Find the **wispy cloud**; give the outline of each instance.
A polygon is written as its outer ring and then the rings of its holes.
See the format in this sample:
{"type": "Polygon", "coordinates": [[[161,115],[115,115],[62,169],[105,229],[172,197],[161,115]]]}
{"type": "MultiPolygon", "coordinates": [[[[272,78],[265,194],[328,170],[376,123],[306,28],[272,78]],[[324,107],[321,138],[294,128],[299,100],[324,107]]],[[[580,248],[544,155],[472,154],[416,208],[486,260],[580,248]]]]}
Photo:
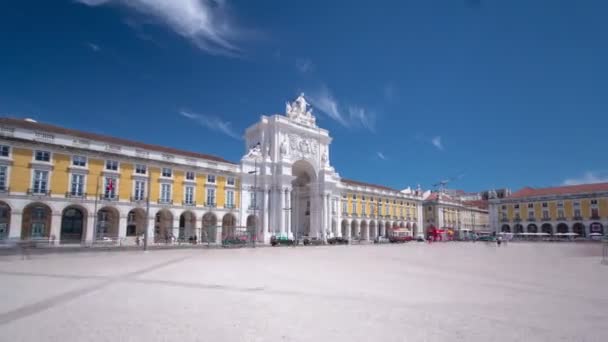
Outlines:
{"type": "Polygon", "coordinates": [[[328,87],[322,86],[319,90],[309,93],[308,97],[315,108],[340,124],[345,127],[362,127],[374,132],[376,117],[375,113],[368,110],[362,107],[354,105],[347,106],[348,108],[345,112],[343,107],[339,102],[332,94],[328,87]]]}
{"type": "Polygon", "coordinates": [[[381,152],[377,152],[377,156],[381,159],[383,160],[387,160],[387,157],[381,152]]]}
{"type": "Polygon", "coordinates": [[[436,147],[439,150],[444,150],[444,147],[442,143],[441,138],[440,136],[436,136],[431,139],[431,141],[432,145],[436,147]]]}
{"type": "Polygon", "coordinates": [[[179,113],[184,117],[196,122],[202,126],[211,130],[219,132],[224,134],[235,139],[242,139],[234,130],[230,122],[224,121],[217,117],[213,116],[208,116],[196,113],[186,110],[180,110],[179,113]]]}
{"type": "Polygon", "coordinates": [[[242,38],[242,32],[230,19],[230,14],[228,9],[227,0],[74,0],[89,6],[99,6],[109,4],[117,4],[135,11],[139,13],[156,19],[169,27],[178,34],[188,39],[200,49],[210,54],[219,55],[238,56],[241,51],[234,41],[242,38]]]}
{"type": "Polygon", "coordinates": [[[100,51],[102,49],[99,46],[99,45],[89,42],[88,41],[85,45],[93,51],[96,52],[100,51]]]}
{"type": "Polygon", "coordinates": [[[576,178],[572,178],[564,180],[563,185],[574,185],[594,183],[599,183],[608,182],[608,173],[595,172],[591,171],[587,171],[580,177],[576,178]]]}
{"type": "Polygon", "coordinates": [[[311,72],[313,70],[314,66],[311,60],[303,58],[300,58],[296,60],[296,67],[298,71],[304,74],[305,73],[311,72]]]}

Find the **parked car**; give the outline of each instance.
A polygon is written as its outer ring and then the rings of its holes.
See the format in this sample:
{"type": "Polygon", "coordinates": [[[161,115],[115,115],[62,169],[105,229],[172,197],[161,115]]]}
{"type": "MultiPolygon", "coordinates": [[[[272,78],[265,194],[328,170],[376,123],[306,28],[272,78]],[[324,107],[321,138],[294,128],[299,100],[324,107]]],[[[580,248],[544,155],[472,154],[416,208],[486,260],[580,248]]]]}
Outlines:
{"type": "Polygon", "coordinates": [[[414,240],[413,239],[413,237],[409,236],[391,236],[390,235],[389,240],[391,243],[403,243],[414,240]]]}
{"type": "Polygon", "coordinates": [[[328,244],[332,245],[339,244],[349,244],[349,240],[345,238],[341,237],[332,237],[334,238],[330,238],[327,240],[328,244]]]}
{"type": "Polygon", "coordinates": [[[321,245],[323,244],[323,240],[316,237],[304,237],[303,240],[303,244],[306,245],[321,245]]]}
{"type": "Polygon", "coordinates": [[[487,235],[482,235],[477,237],[476,241],[487,241],[491,242],[496,240],[496,238],[495,236],[487,235]]]}
{"type": "Polygon", "coordinates": [[[387,237],[381,236],[379,236],[374,239],[374,243],[379,243],[377,244],[384,243],[389,243],[390,241],[387,237]]]}
{"type": "Polygon", "coordinates": [[[286,237],[281,237],[271,236],[270,241],[270,242],[272,246],[287,245],[293,245],[295,241],[286,237]]]}

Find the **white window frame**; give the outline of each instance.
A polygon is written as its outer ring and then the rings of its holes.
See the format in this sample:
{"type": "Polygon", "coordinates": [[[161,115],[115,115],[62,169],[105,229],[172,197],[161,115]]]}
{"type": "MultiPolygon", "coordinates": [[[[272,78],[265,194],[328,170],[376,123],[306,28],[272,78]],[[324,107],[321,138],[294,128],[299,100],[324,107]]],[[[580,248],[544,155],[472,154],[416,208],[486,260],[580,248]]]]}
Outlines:
{"type": "Polygon", "coordinates": [[[195,203],[196,193],[196,187],[192,185],[187,185],[185,186],[184,187],[184,204],[191,205],[192,205],[195,203]],[[191,190],[191,196],[190,200],[188,200],[188,190],[191,190]]]}
{"type": "Polygon", "coordinates": [[[185,174],[185,180],[188,181],[195,181],[196,179],[196,173],[193,171],[186,171],[185,174]],[[189,176],[190,175],[193,177],[189,178],[189,176]]]}
{"type": "Polygon", "coordinates": [[[163,178],[168,179],[172,179],[173,177],[173,169],[169,167],[162,167],[160,177],[163,178]]]}
{"type": "Polygon", "coordinates": [[[143,176],[148,174],[148,168],[146,164],[135,164],[134,173],[136,175],[138,175],[143,176]],[[138,170],[142,170],[143,168],[144,173],[138,172],[138,170]]]}
{"type": "Polygon", "coordinates": [[[0,164],[0,168],[4,168],[5,169],[4,182],[4,186],[2,187],[0,187],[0,191],[6,191],[9,189],[10,181],[10,165],[8,165],[0,164]]]}
{"type": "Polygon", "coordinates": [[[41,191],[35,192],[36,172],[45,172],[46,174],[46,178],[45,182],[46,184],[44,193],[48,193],[48,192],[51,188],[50,180],[51,178],[51,172],[48,170],[36,169],[32,169],[32,171],[31,184],[30,182],[32,193],[35,194],[39,194],[43,193],[41,191]]]}
{"type": "Polygon", "coordinates": [[[216,175],[212,174],[208,174],[207,177],[207,183],[210,184],[216,184],[217,178],[216,180],[216,175]],[[211,180],[212,178],[212,182],[211,180]]]}
{"type": "Polygon", "coordinates": [[[227,177],[226,180],[226,186],[230,187],[234,187],[236,184],[236,178],[234,177],[227,177]],[[231,182],[229,181],[232,181],[232,184],[230,184],[231,182]]]}
{"type": "Polygon", "coordinates": [[[53,153],[51,151],[45,150],[33,150],[33,161],[39,163],[43,163],[48,164],[52,162],[53,153]],[[38,161],[37,156],[39,152],[42,153],[48,153],[48,159],[50,160],[39,160],[38,161]]]}
{"type": "Polygon", "coordinates": [[[226,200],[225,207],[228,208],[235,208],[235,194],[234,190],[226,190],[225,193],[225,202],[226,200]]]}
{"type": "Polygon", "coordinates": [[[217,202],[216,193],[216,189],[214,188],[207,188],[206,191],[205,196],[206,194],[205,201],[207,202],[205,202],[207,206],[211,206],[215,207],[217,205],[216,200],[217,202]],[[213,194],[213,196],[209,196],[210,192],[214,193],[213,194]],[[210,197],[211,197],[213,201],[209,201],[210,197]]]}
{"type": "Polygon", "coordinates": [[[5,159],[10,159],[11,157],[12,151],[12,147],[9,145],[4,144],[0,144],[0,158],[5,159]],[[7,150],[7,154],[6,156],[2,155],[2,151],[5,147],[7,150]]]}
{"type": "Polygon", "coordinates": [[[86,156],[80,155],[73,155],[72,157],[72,161],[71,165],[72,167],[81,168],[86,168],[88,164],[88,159],[86,156]],[[83,160],[84,161],[84,165],[77,165],[77,160],[80,164],[83,160]]]}
{"type": "Polygon", "coordinates": [[[146,200],[147,192],[147,181],[146,181],[142,179],[134,179],[133,184],[133,198],[137,201],[141,201],[146,200]],[[138,189],[137,185],[138,183],[143,184],[143,188],[142,189],[138,189]],[[141,196],[139,196],[138,192],[141,192],[141,196]],[[143,191],[138,191],[138,190],[142,190],[143,191]]]}
{"type": "Polygon", "coordinates": [[[159,202],[162,203],[171,203],[172,197],[172,185],[171,183],[163,182],[165,183],[160,183],[159,187],[159,202]],[[164,189],[168,189],[168,191],[166,190],[164,189]]]}
{"type": "Polygon", "coordinates": [[[84,196],[86,192],[87,186],[87,179],[86,174],[82,173],[70,173],[70,181],[68,185],[69,189],[68,190],[69,195],[77,197],[84,196]],[[74,182],[73,181],[75,176],[83,177],[82,178],[82,188],[80,192],[78,193],[73,193],[73,186],[74,182]]]}
{"type": "Polygon", "coordinates": [[[102,197],[107,199],[114,200],[118,197],[119,189],[119,177],[112,175],[105,174],[103,177],[102,187],[101,191],[102,197]],[[105,195],[107,195],[106,191],[107,187],[107,180],[108,178],[112,178],[114,182],[113,188],[112,191],[113,196],[112,197],[108,196],[105,195]]]}
{"type": "Polygon", "coordinates": [[[104,171],[115,172],[120,172],[120,163],[118,160],[112,159],[106,159],[104,163],[104,171]],[[108,163],[112,162],[110,163],[116,163],[116,170],[108,168],[108,163]]]}

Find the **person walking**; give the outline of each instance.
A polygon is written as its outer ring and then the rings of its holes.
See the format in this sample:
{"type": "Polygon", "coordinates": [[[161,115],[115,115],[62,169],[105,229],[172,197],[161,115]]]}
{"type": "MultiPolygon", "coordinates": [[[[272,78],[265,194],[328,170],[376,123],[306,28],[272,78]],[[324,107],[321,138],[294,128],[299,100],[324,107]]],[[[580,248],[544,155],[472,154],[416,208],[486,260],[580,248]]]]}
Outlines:
{"type": "Polygon", "coordinates": [[[498,246],[500,247],[502,242],[502,237],[503,236],[499,235],[496,240],[498,246]]]}

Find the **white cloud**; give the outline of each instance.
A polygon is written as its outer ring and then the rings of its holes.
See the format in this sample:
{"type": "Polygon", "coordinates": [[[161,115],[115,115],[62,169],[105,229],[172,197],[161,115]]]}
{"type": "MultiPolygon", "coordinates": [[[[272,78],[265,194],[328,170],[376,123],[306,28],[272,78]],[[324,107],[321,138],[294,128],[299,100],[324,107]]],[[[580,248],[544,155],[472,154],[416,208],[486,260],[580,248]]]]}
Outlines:
{"type": "Polygon", "coordinates": [[[136,11],[142,14],[155,18],[168,26],[178,34],[188,39],[199,48],[211,54],[235,56],[239,54],[240,50],[234,42],[240,35],[237,29],[229,19],[229,13],[225,0],[74,0],[89,6],[97,6],[109,4],[118,4],[136,11]]]}
{"type": "Polygon", "coordinates": [[[326,86],[322,86],[318,91],[314,92],[308,97],[315,108],[340,124],[345,127],[362,127],[374,132],[375,128],[375,122],[376,114],[358,106],[352,105],[348,107],[347,114],[342,111],[343,107],[339,103],[334,97],[331,92],[326,86]]]}
{"type": "Polygon", "coordinates": [[[313,66],[314,67],[311,60],[309,59],[297,59],[296,62],[296,67],[302,74],[307,73],[313,70],[313,66]]]}
{"type": "Polygon", "coordinates": [[[377,155],[380,159],[385,160],[387,159],[385,155],[381,152],[377,152],[377,155]]]}
{"type": "Polygon", "coordinates": [[[100,51],[101,48],[97,45],[93,43],[89,42],[87,42],[86,45],[87,46],[93,51],[96,52],[100,51]]]}
{"type": "Polygon", "coordinates": [[[564,180],[563,185],[574,185],[594,183],[599,183],[608,182],[608,174],[604,174],[596,172],[588,171],[583,174],[583,177],[576,178],[572,178],[564,180]]]}
{"type": "Polygon", "coordinates": [[[437,149],[441,150],[445,149],[444,148],[442,144],[441,138],[440,136],[436,136],[431,139],[432,146],[433,144],[437,149]]]}
{"type": "Polygon", "coordinates": [[[219,117],[208,116],[200,114],[185,110],[180,110],[179,114],[187,118],[196,122],[202,126],[215,131],[220,132],[230,137],[237,139],[241,139],[239,135],[234,131],[230,122],[222,121],[219,117]]]}

